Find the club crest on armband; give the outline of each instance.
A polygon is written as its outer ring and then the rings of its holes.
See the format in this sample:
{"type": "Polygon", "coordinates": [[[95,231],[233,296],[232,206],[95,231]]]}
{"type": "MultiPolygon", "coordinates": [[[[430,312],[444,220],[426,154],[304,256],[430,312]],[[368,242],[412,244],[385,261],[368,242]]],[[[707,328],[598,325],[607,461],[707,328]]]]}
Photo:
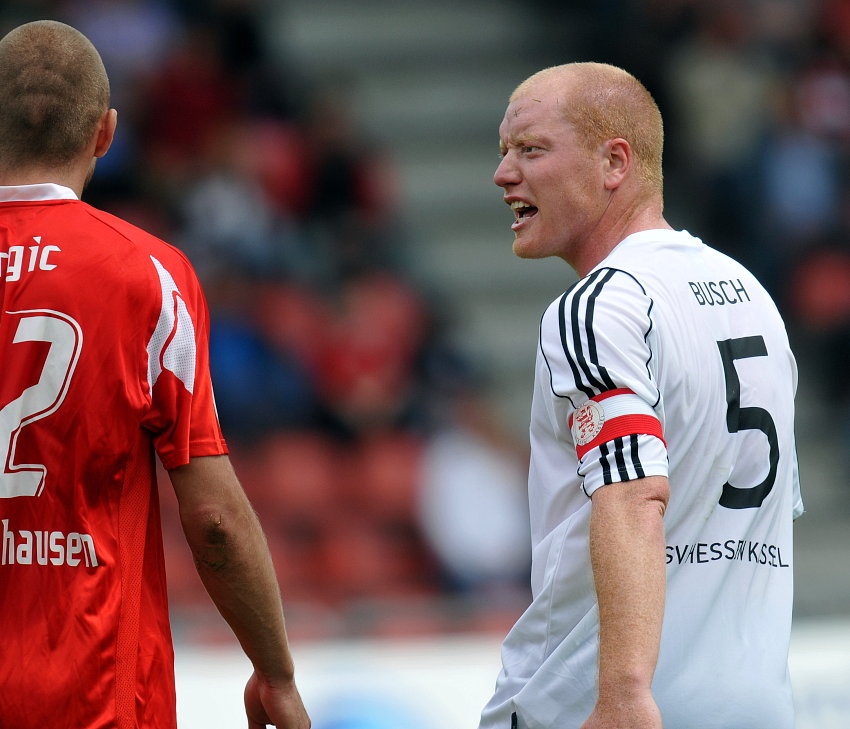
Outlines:
{"type": "Polygon", "coordinates": [[[602,430],[605,420],[605,416],[603,408],[600,404],[593,400],[589,400],[575,411],[571,419],[571,431],[576,445],[585,445],[593,440],[602,430]]]}

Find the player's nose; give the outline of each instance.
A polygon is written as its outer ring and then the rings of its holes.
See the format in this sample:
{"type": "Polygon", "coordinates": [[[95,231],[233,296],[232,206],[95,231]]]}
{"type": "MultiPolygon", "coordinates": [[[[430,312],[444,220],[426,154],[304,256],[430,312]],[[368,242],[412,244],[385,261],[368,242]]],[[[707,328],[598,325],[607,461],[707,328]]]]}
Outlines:
{"type": "Polygon", "coordinates": [[[519,171],[510,152],[507,152],[502,158],[494,173],[493,180],[496,185],[503,188],[509,185],[518,183],[520,179],[519,171]]]}

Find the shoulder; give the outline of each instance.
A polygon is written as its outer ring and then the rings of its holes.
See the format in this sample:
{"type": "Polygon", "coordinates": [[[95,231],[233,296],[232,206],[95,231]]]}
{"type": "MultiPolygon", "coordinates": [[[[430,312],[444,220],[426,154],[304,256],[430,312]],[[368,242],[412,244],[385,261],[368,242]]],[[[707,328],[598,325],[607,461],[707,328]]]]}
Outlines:
{"type": "Polygon", "coordinates": [[[191,263],[184,253],[177,248],[137,226],[115,215],[83,203],[85,212],[92,226],[99,226],[109,231],[126,245],[124,255],[137,257],[138,262],[150,275],[161,268],[166,269],[171,275],[183,280],[195,281],[196,277],[191,263]]]}
{"type": "Polygon", "coordinates": [[[143,249],[159,250],[167,250],[180,257],[185,259],[184,255],[178,249],[143,229],[115,215],[82,202],[83,209],[93,225],[99,225],[110,230],[117,236],[143,249]]]}
{"type": "Polygon", "coordinates": [[[551,303],[544,314],[542,326],[544,330],[557,330],[560,336],[567,336],[570,330],[579,335],[578,328],[591,329],[602,319],[610,317],[646,319],[653,300],[637,274],[620,268],[605,266],[596,269],[578,281],[569,289],[551,303]]]}
{"type": "Polygon", "coordinates": [[[599,268],[582,279],[549,306],[542,320],[539,345],[540,353],[550,372],[554,392],[561,394],[580,390],[587,397],[619,387],[618,382],[626,382],[634,390],[633,380],[647,376],[647,363],[653,358],[649,342],[652,329],[653,301],[640,281],[629,272],[614,268],[599,268]]]}

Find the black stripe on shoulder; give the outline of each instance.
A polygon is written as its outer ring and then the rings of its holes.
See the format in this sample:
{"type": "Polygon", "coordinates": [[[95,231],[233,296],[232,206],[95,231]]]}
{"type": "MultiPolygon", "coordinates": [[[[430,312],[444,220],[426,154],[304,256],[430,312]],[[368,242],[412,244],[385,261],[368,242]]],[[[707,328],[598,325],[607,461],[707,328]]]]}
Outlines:
{"type": "MultiPolygon", "coordinates": [[[[538,339],[538,345],[540,353],[546,365],[549,375],[549,380],[550,390],[555,397],[567,399],[575,409],[576,405],[568,395],[563,395],[557,392],[554,386],[554,380],[550,363],[542,344],[543,337],[542,333],[543,323],[543,318],[541,316],[538,339]]],[[[566,294],[566,293],[562,296],[562,301],[566,294]]]]}
{"type": "Polygon", "coordinates": [[[637,285],[640,289],[643,294],[649,297],[649,295],[640,280],[630,272],[623,269],[612,267],[607,267],[600,269],[600,271],[604,270],[613,273],[620,273],[632,279],[637,285]]]}
{"type": "Polygon", "coordinates": [[[604,286],[614,275],[616,271],[612,269],[603,269],[605,272],[601,280],[588,297],[585,319],[585,325],[588,348],[588,360],[596,369],[600,379],[604,384],[604,390],[616,389],[616,385],[611,378],[606,368],[600,363],[597,350],[596,339],[593,327],[593,319],[596,301],[604,286]]]}
{"type": "Polygon", "coordinates": [[[561,343],[576,380],[576,386],[590,398],[600,393],[616,388],[606,369],[600,364],[596,344],[596,336],[593,331],[593,317],[596,306],[596,300],[607,282],[610,281],[616,271],[612,269],[600,269],[589,274],[569,290],[565,296],[570,298],[570,331],[567,333],[566,312],[566,298],[561,301],[561,343]],[[582,314],[584,315],[584,330],[579,324],[582,314]],[[582,338],[583,333],[587,343],[582,338]]]}
{"type": "MultiPolygon", "coordinates": [[[[645,365],[649,379],[653,380],[650,367],[653,355],[648,339],[653,325],[651,315],[654,303],[643,285],[633,274],[619,268],[605,267],[597,270],[575,283],[560,298],[558,305],[558,320],[561,345],[577,389],[588,398],[617,387],[607,369],[600,361],[597,346],[597,339],[593,328],[596,302],[606,284],[619,273],[627,276],[635,282],[649,302],[646,314],[647,326],[644,337],[649,354],[645,365]],[[580,326],[580,317],[583,313],[584,326],[580,326]]],[[[550,373],[550,386],[555,396],[564,397],[555,391],[552,380],[552,371],[544,352],[544,358],[550,373]]],[[[661,398],[658,388],[654,406],[658,406],[661,398]]]]}
{"type": "Polygon", "coordinates": [[[559,329],[561,342],[565,357],[571,371],[576,384],[576,388],[582,392],[589,398],[593,397],[596,393],[593,388],[591,383],[584,381],[582,373],[580,370],[580,360],[578,361],[574,358],[569,347],[568,338],[566,316],[566,301],[572,291],[572,289],[562,296],[559,305],[559,329]]]}
{"type": "MultiPolygon", "coordinates": [[[[646,343],[649,354],[645,365],[650,381],[654,381],[650,367],[650,363],[653,357],[653,353],[649,341],[649,336],[653,328],[652,311],[655,303],[640,280],[628,271],[616,268],[607,268],[599,270],[606,270],[612,273],[620,273],[630,278],[647,298],[649,302],[646,314],[647,324],[647,328],[644,334],[644,340],[646,343]]],[[[657,406],[661,399],[661,394],[656,385],[657,395],[653,407],[657,406]]]]}

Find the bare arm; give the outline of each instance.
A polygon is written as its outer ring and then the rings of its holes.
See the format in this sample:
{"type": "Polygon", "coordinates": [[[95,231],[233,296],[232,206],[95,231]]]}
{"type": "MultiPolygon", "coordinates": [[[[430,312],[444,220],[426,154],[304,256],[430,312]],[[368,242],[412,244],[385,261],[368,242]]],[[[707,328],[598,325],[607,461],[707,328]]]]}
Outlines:
{"type": "Polygon", "coordinates": [[[593,493],[590,532],[590,551],[600,615],[599,696],[595,710],[581,729],[661,729],[660,714],[651,694],[651,684],[658,656],[664,608],[666,583],[665,544],[663,517],[669,495],[668,480],[664,477],[650,477],[629,482],[606,485],[593,493]]]}
{"type": "Polygon", "coordinates": [[[283,611],[276,577],[262,528],[226,456],[192,458],[190,463],[169,472],[177,497],[182,526],[204,586],[224,618],[229,624],[255,669],[246,689],[245,698],[250,727],[261,727],[270,724],[288,729],[307,729],[310,723],[294,683],[294,666],[286,635],[283,611]]]}

